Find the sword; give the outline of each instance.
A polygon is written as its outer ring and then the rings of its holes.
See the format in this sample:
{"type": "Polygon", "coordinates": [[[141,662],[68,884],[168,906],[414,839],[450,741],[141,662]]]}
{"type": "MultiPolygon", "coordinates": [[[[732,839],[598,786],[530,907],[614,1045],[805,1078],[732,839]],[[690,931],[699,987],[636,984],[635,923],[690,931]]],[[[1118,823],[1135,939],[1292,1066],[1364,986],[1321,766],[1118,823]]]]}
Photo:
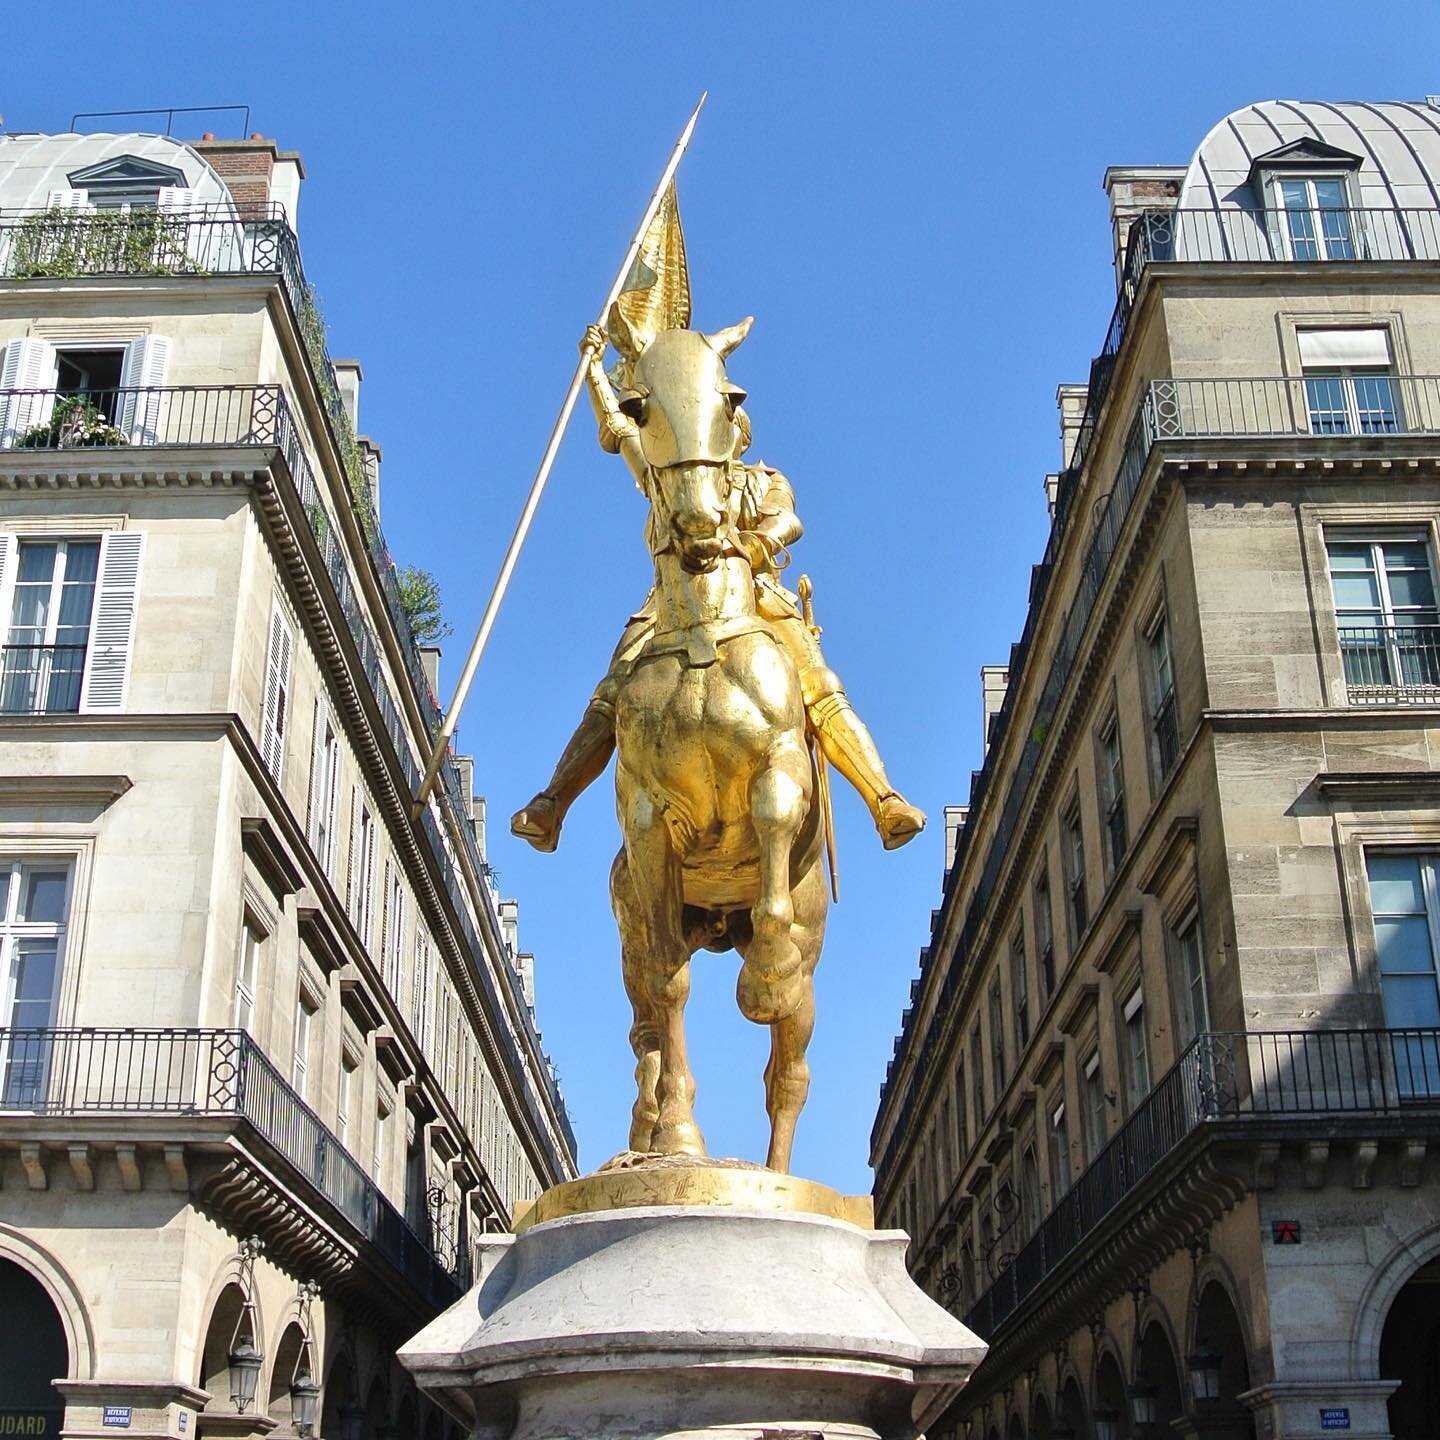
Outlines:
{"type": "MultiPolygon", "coordinates": [[[[578,397],[593,353],[587,344],[575,370],[493,588],[459,680],[431,752],[425,773],[413,805],[413,818],[419,820],[434,785],[456,727],[464,701],[479,664],[578,397]]],[[[685,152],[709,91],[703,93],[676,143],[623,260],[615,280],[599,312],[598,324],[604,326],[610,309],[624,287],[649,228],[685,152]]]]}
{"type": "MultiPolygon", "coordinates": [[[[827,762],[821,747],[812,735],[812,753],[816,770],[817,784],[822,811],[822,821],[832,900],[838,904],[839,898],[838,872],[832,803],[827,762]]],[[[815,623],[812,602],[813,586],[807,573],[799,578],[797,589],[801,601],[803,621],[816,637],[822,632],[815,623]]]]}

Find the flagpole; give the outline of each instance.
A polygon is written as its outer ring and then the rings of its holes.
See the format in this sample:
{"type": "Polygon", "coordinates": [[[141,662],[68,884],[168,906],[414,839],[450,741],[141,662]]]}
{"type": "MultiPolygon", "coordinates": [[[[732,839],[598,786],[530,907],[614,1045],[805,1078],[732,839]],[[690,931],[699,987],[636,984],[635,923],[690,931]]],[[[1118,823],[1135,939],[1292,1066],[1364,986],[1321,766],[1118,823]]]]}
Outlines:
{"type": "MultiPolygon", "coordinates": [[[[567,428],[595,350],[588,340],[582,351],[488,601],[465,664],[433,748],[421,786],[414,802],[413,815],[417,820],[424,809],[456,727],[460,713],[479,664],[567,428]]],[[[603,327],[624,286],[650,226],[682,159],[709,91],[702,94],[677,141],[599,313],[597,324],[603,327]]]]}

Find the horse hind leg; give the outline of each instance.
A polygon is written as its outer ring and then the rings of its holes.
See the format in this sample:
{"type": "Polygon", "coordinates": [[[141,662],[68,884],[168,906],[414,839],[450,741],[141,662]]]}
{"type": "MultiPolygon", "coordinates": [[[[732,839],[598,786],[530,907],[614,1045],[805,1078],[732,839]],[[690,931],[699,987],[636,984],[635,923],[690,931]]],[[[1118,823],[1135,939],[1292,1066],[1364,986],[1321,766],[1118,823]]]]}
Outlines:
{"type": "Polygon", "coordinates": [[[811,789],[811,764],[802,744],[782,744],[772,751],[770,762],[751,786],[751,820],[759,843],[758,888],[751,914],[753,934],[737,982],[737,1001],[744,1016],[756,1023],[775,1024],[794,1013],[803,999],[802,957],[792,937],[794,907],[790,891],[790,858],[792,846],[807,813],[811,789]]]}
{"type": "Polygon", "coordinates": [[[650,1153],[659,1112],[657,1093],[660,1065],[659,1033],[645,978],[644,947],[636,938],[644,935],[643,918],[630,876],[625,853],[622,848],[612,867],[610,882],[612,904],[621,936],[622,975],[627,996],[632,1006],[633,1020],[629,1038],[636,1061],[635,1075],[637,1095],[633,1106],[628,1148],[633,1152],[650,1153]]]}

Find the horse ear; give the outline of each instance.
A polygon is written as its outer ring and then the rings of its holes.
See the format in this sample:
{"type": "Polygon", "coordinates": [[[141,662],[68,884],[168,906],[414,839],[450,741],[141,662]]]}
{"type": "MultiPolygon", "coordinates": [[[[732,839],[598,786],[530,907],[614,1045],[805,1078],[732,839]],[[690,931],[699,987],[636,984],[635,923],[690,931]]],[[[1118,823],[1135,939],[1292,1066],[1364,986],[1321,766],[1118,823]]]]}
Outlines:
{"type": "Polygon", "coordinates": [[[617,302],[611,305],[608,317],[608,337],[618,353],[627,360],[633,362],[639,358],[643,345],[640,339],[633,330],[617,302]]]}
{"type": "Polygon", "coordinates": [[[728,358],[747,336],[754,321],[754,316],[747,316],[737,324],[706,335],[707,342],[723,358],[728,358]]]}

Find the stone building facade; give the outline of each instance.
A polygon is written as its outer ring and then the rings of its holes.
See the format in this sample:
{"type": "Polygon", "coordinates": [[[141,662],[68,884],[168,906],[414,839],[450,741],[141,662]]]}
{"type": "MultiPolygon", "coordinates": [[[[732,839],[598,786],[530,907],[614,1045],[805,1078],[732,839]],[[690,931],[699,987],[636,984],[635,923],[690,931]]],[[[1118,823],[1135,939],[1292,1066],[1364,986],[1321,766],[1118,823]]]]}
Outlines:
{"type": "Polygon", "coordinates": [[[1046,481],[1054,519],[1025,620],[889,1071],[872,1137],[878,1216],[911,1232],[914,1275],[991,1344],[988,1357],[938,1433],[973,1440],[1180,1433],[1205,1437],[1440,1434],[1440,571],[1440,103],[1254,104],[1221,120],[1186,166],[1108,171],[1119,300],[1086,387],[1061,386],[1063,470],[1046,481]]]}
{"type": "Polygon", "coordinates": [[[411,634],[379,524],[379,447],[358,433],[360,366],[330,360],[295,236],[302,162],[266,140],[184,143],[152,135],[8,135],[0,146],[0,989],[0,1433],[46,1435],[442,1437],[448,1428],[393,1361],[393,1348],[464,1291],[474,1238],[574,1169],[574,1138],[537,1032],[513,918],[494,891],[470,760],[447,760],[437,796],[416,821],[410,807],[439,720],[427,658],[411,634]]]}

